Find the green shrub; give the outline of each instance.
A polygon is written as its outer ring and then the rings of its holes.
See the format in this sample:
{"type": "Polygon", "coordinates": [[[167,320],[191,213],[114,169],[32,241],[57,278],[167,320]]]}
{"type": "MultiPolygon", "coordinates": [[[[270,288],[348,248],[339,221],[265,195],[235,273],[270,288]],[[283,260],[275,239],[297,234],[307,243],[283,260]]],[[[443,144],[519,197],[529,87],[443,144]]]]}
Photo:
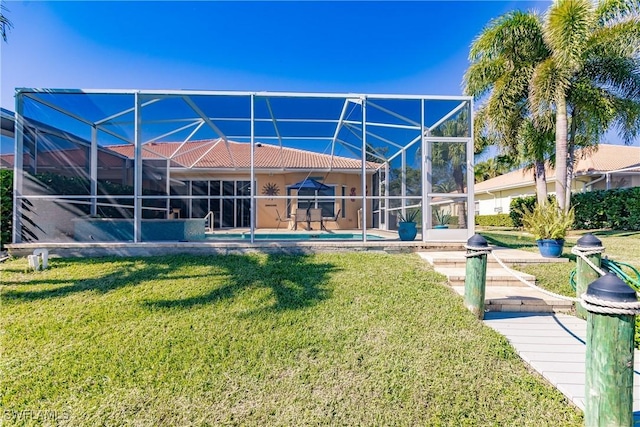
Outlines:
{"type": "Polygon", "coordinates": [[[608,227],[606,218],[604,200],[607,191],[600,190],[582,193],[576,193],[572,195],[571,203],[575,208],[575,218],[574,227],[578,229],[596,229],[608,227]]]}
{"type": "Polygon", "coordinates": [[[4,249],[4,245],[11,242],[12,221],[13,205],[13,171],[10,169],[0,169],[0,249],[4,249]]]}
{"type": "Polygon", "coordinates": [[[513,199],[510,204],[510,211],[509,215],[512,221],[513,227],[523,227],[522,218],[522,212],[526,209],[532,211],[537,204],[536,200],[536,196],[528,196],[526,197],[521,197],[513,199]]]}
{"type": "Polygon", "coordinates": [[[488,215],[475,215],[475,224],[479,226],[485,226],[508,227],[513,227],[514,225],[512,217],[510,214],[504,214],[500,214],[488,215]]]}
{"type": "MultiPolygon", "coordinates": [[[[640,230],[640,187],[633,188],[602,190],[572,194],[571,204],[575,212],[575,220],[572,228],[584,230],[606,228],[617,230],[631,230],[636,231],[640,230]]],[[[537,204],[535,196],[528,197],[512,199],[510,207],[510,216],[515,227],[523,227],[521,211],[532,211],[537,204]]],[[[552,195],[549,200],[555,200],[552,195]]]]}
{"type": "Polygon", "coordinates": [[[617,230],[640,230],[640,187],[604,190],[573,194],[571,201],[573,206],[575,206],[576,217],[574,228],[585,229],[609,228],[617,230]]]}

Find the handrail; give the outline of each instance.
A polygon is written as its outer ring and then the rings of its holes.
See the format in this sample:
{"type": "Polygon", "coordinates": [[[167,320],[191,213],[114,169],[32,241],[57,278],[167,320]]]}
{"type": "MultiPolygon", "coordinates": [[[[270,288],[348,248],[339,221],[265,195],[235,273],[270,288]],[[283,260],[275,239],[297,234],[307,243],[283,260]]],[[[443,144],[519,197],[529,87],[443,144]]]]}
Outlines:
{"type": "Polygon", "coordinates": [[[214,227],[214,213],[213,211],[209,211],[205,216],[204,218],[205,222],[205,232],[212,232],[214,227]]]}

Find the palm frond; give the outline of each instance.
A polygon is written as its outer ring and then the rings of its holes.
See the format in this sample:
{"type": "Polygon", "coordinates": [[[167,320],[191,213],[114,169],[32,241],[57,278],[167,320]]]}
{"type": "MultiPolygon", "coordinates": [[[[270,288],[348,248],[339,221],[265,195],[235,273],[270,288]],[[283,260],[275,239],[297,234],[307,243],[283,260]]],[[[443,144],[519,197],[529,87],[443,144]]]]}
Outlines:
{"type": "Polygon", "coordinates": [[[0,36],[6,43],[7,39],[7,33],[13,26],[11,22],[5,15],[3,11],[8,11],[4,4],[0,4],[0,36]]]}
{"type": "Polygon", "coordinates": [[[637,21],[640,17],[640,1],[636,0],[600,0],[597,5],[595,13],[599,26],[608,26],[613,24],[630,20],[634,20],[637,21]]]}
{"type": "Polygon", "coordinates": [[[588,0],[558,0],[549,8],[545,17],[544,33],[545,41],[551,49],[556,62],[564,69],[569,69],[573,70],[579,68],[581,54],[588,42],[589,38],[595,27],[596,22],[594,5],[588,0]]]}

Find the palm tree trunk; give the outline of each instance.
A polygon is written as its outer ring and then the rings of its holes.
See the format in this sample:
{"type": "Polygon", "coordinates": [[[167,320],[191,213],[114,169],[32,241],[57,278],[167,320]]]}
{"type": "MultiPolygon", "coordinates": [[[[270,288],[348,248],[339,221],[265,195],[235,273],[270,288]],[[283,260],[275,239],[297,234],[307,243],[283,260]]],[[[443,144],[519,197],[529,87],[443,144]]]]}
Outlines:
{"type": "Polygon", "coordinates": [[[536,186],[536,190],[537,202],[540,206],[546,204],[547,200],[547,186],[545,166],[544,161],[536,161],[535,163],[534,170],[536,186]]]}
{"type": "Polygon", "coordinates": [[[556,137],[555,141],[556,147],[556,159],[555,186],[556,198],[559,208],[565,211],[568,209],[566,196],[567,182],[567,157],[568,152],[567,145],[567,108],[566,99],[563,92],[557,96],[556,103],[556,137]]]}
{"type": "MultiPolygon", "coordinates": [[[[465,193],[465,177],[463,173],[462,165],[456,165],[453,170],[453,176],[456,183],[457,188],[460,194],[465,193]]],[[[467,212],[464,201],[457,202],[458,206],[458,222],[459,228],[463,229],[467,229],[467,212]]]]}
{"type": "Polygon", "coordinates": [[[566,178],[567,182],[566,191],[566,199],[568,207],[570,206],[571,202],[572,184],[574,168],[575,154],[575,138],[577,130],[576,127],[578,111],[577,108],[573,110],[571,118],[570,132],[568,138],[568,144],[567,148],[568,152],[567,173],[566,178]]]}

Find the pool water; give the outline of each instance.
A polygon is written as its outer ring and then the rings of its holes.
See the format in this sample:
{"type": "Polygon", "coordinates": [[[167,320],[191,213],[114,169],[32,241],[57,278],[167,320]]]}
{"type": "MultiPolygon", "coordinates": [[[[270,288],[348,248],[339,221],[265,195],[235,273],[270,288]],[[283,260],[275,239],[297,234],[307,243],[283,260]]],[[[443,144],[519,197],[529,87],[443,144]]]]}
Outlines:
{"type": "MultiPolygon", "coordinates": [[[[362,240],[362,233],[320,233],[316,234],[312,233],[278,233],[260,234],[256,233],[254,237],[255,240],[338,240],[362,240]]],[[[214,233],[205,235],[207,240],[233,239],[234,240],[250,240],[251,236],[249,232],[245,233],[230,233],[218,234],[214,233]]],[[[366,236],[367,240],[384,240],[384,237],[368,234],[366,236]]]]}

